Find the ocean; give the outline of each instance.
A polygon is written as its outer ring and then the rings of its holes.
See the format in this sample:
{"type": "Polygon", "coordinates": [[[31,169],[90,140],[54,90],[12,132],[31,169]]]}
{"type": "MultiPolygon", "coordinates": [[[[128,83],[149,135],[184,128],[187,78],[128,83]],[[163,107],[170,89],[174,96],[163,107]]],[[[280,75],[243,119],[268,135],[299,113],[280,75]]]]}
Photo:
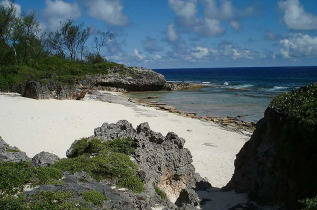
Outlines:
{"type": "Polygon", "coordinates": [[[246,68],[200,68],[190,69],[156,69],[154,70],[164,75],[167,81],[176,82],[187,82],[206,85],[206,87],[198,90],[149,92],[143,93],[130,93],[131,97],[142,98],[149,96],[158,96],[158,102],[174,106],[179,110],[195,113],[199,116],[215,116],[224,117],[228,116],[235,117],[240,116],[241,120],[256,122],[263,117],[263,113],[273,98],[280,94],[312,83],[317,82],[317,67],[250,67],[246,68]]]}

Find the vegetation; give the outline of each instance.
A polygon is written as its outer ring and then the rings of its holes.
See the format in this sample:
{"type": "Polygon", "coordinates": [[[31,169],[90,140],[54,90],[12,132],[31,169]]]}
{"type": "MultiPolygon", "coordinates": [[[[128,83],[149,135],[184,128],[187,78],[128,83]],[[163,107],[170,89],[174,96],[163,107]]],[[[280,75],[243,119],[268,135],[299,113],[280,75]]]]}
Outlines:
{"type": "Polygon", "coordinates": [[[95,205],[101,205],[106,199],[107,201],[107,197],[103,195],[103,194],[98,191],[94,190],[92,190],[82,193],[82,196],[86,202],[91,203],[95,205]]]}
{"type": "Polygon", "coordinates": [[[22,191],[25,185],[28,184],[34,185],[41,184],[45,184],[54,180],[59,180],[62,176],[62,172],[55,168],[44,167],[40,168],[34,167],[28,162],[15,163],[13,162],[5,162],[0,164],[0,191],[5,194],[13,195],[18,192],[22,191]]]}
{"type": "Polygon", "coordinates": [[[54,32],[46,33],[40,29],[40,25],[36,18],[36,14],[32,12],[26,13],[18,14],[12,0],[10,7],[1,3],[0,8],[0,90],[10,90],[17,85],[29,80],[43,81],[50,79],[68,84],[74,84],[75,80],[85,75],[104,74],[108,74],[108,69],[116,66],[125,69],[124,65],[108,62],[102,54],[102,50],[115,36],[109,32],[94,32],[88,27],[83,24],[76,24],[73,20],[69,20],[61,24],[59,28],[54,32]]]}
{"type": "Polygon", "coordinates": [[[7,149],[6,152],[10,152],[14,153],[21,152],[17,149],[7,149]]]}
{"type": "Polygon", "coordinates": [[[110,151],[118,153],[122,153],[128,155],[134,153],[135,149],[133,146],[133,142],[130,139],[118,138],[111,141],[108,141],[102,144],[102,140],[95,138],[94,138],[90,140],[88,138],[84,138],[79,140],[73,145],[73,148],[71,152],[68,156],[70,158],[77,157],[84,154],[92,154],[101,152],[104,153],[110,151]]]}
{"type": "Polygon", "coordinates": [[[63,159],[51,166],[63,171],[68,171],[72,173],[84,171],[86,172],[98,180],[107,179],[115,180],[120,187],[125,187],[135,192],[142,192],[144,189],[144,185],[140,178],[135,174],[138,168],[136,164],[131,161],[129,155],[133,153],[135,149],[132,146],[132,141],[129,139],[124,139],[118,138],[114,140],[103,143],[100,139],[94,138],[90,140],[86,138],[83,138],[74,143],[73,148],[67,159],[63,159]]]}
{"type": "Polygon", "coordinates": [[[158,195],[159,195],[162,199],[167,200],[167,196],[165,192],[164,192],[153,183],[153,188],[154,186],[155,191],[157,194],[158,195]]]}
{"type": "Polygon", "coordinates": [[[304,207],[303,210],[316,210],[317,208],[317,196],[312,198],[309,199],[309,198],[299,201],[304,207]]]}
{"type": "Polygon", "coordinates": [[[33,209],[62,210],[66,209],[71,210],[87,210],[87,204],[78,205],[79,202],[74,200],[74,194],[70,191],[61,191],[55,192],[45,191],[41,191],[36,194],[31,196],[19,195],[18,197],[12,196],[7,196],[3,198],[0,198],[0,209],[12,210],[23,209],[29,210],[33,209]]]}
{"type": "Polygon", "coordinates": [[[285,113],[293,118],[294,118],[307,125],[317,125],[317,83],[315,83],[299,89],[294,91],[285,93],[278,96],[271,102],[270,107],[271,107],[280,112],[285,113]]]}

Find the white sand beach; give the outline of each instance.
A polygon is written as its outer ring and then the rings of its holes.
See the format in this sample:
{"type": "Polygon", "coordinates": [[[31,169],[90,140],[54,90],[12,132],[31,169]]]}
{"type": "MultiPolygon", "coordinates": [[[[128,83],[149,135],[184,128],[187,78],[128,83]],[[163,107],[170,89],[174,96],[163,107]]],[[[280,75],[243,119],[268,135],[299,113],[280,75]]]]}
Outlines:
{"type": "Polygon", "coordinates": [[[230,131],[224,129],[215,124],[200,121],[196,119],[187,118],[177,115],[147,107],[137,105],[133,107],[87,99],[82,101],[66,100],[35,100],[18,96],[12,96],[12,94],[0,94],[0,136],[8,143],[26,152],[29,158],[40,152],[45,151],[53,153],[61,157],[65,157],[66,150],[68,149],[74,140],[93,135],[94,128],[101,126],[104,122],[113,123],[123,119],[128,120],[134,127],[143,122],[148,122],[152,130],[159,132],[165,135],[171,130],[186,140],[185,147],[189,149],[193,157],[193,164],[202,177],[207,177],[213,187],[221,187],[227,184],[231,177],[234,171],[234,160],[236,155],[250,137],[230,131]]]}

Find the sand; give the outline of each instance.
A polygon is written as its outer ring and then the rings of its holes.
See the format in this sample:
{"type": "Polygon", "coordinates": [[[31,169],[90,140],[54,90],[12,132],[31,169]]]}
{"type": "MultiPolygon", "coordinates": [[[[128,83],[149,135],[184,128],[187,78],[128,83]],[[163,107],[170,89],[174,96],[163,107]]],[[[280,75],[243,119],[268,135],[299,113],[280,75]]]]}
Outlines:
{"type": "Polygon", "coordinates": [[[94,128],[99,127],[105,122],[114,123],[123,119],[128,120],[134,127],[143,122],[148,122],[152,130],[166,135],[168,131],[173,131],[186,140],[185,147],[191,151],[196,172],[200,173],[202,177],[207,177],[213,187],[221,187],[227,184],[231,178],[234,171],[234,163],[235,157],[249,137],[235,132],[226,130],[213,123],[200,121],[196,119],[187,118],[148,107],[138,106],[133,107],[87,99],[82,101],[66,100],[61,101],[57,100],[35,100],[9,94],[0,94],[0,135],[9,144],[17,147],[26,152],[29,158],[40,152],[45,151],[53,153],[61,157],[65,157],[65,153],[74,140],[93,135],[94,128]]]}

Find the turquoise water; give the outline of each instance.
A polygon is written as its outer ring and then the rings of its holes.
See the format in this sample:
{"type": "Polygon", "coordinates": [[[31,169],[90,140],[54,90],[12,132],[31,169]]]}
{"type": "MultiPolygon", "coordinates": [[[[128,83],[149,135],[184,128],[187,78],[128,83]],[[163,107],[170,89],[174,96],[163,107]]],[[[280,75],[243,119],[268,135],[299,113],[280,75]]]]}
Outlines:
{"type": "Polygon", "coordinates": [[[266,68],[232,68],[210,69],[157,69],[156,71],[164,75],[167,81],[188,82],[206,85],[206,88],[197,90],[185,91],[157,92],[137,93],[130,93],[131,97],[142,98],[149,96],[158,96],[158,99],[150,99],[163,103],[174,106],[179,110],[197,113],[198,116],[218,116],[223,117],[230,116],[235,117],[239,115],[243,115],[243,120],[256,122],[263,117],[264,111],[274,97],[283,92],[292,90],[305,85],[317,82],[317,67],[270,67],[266,68]]]}

